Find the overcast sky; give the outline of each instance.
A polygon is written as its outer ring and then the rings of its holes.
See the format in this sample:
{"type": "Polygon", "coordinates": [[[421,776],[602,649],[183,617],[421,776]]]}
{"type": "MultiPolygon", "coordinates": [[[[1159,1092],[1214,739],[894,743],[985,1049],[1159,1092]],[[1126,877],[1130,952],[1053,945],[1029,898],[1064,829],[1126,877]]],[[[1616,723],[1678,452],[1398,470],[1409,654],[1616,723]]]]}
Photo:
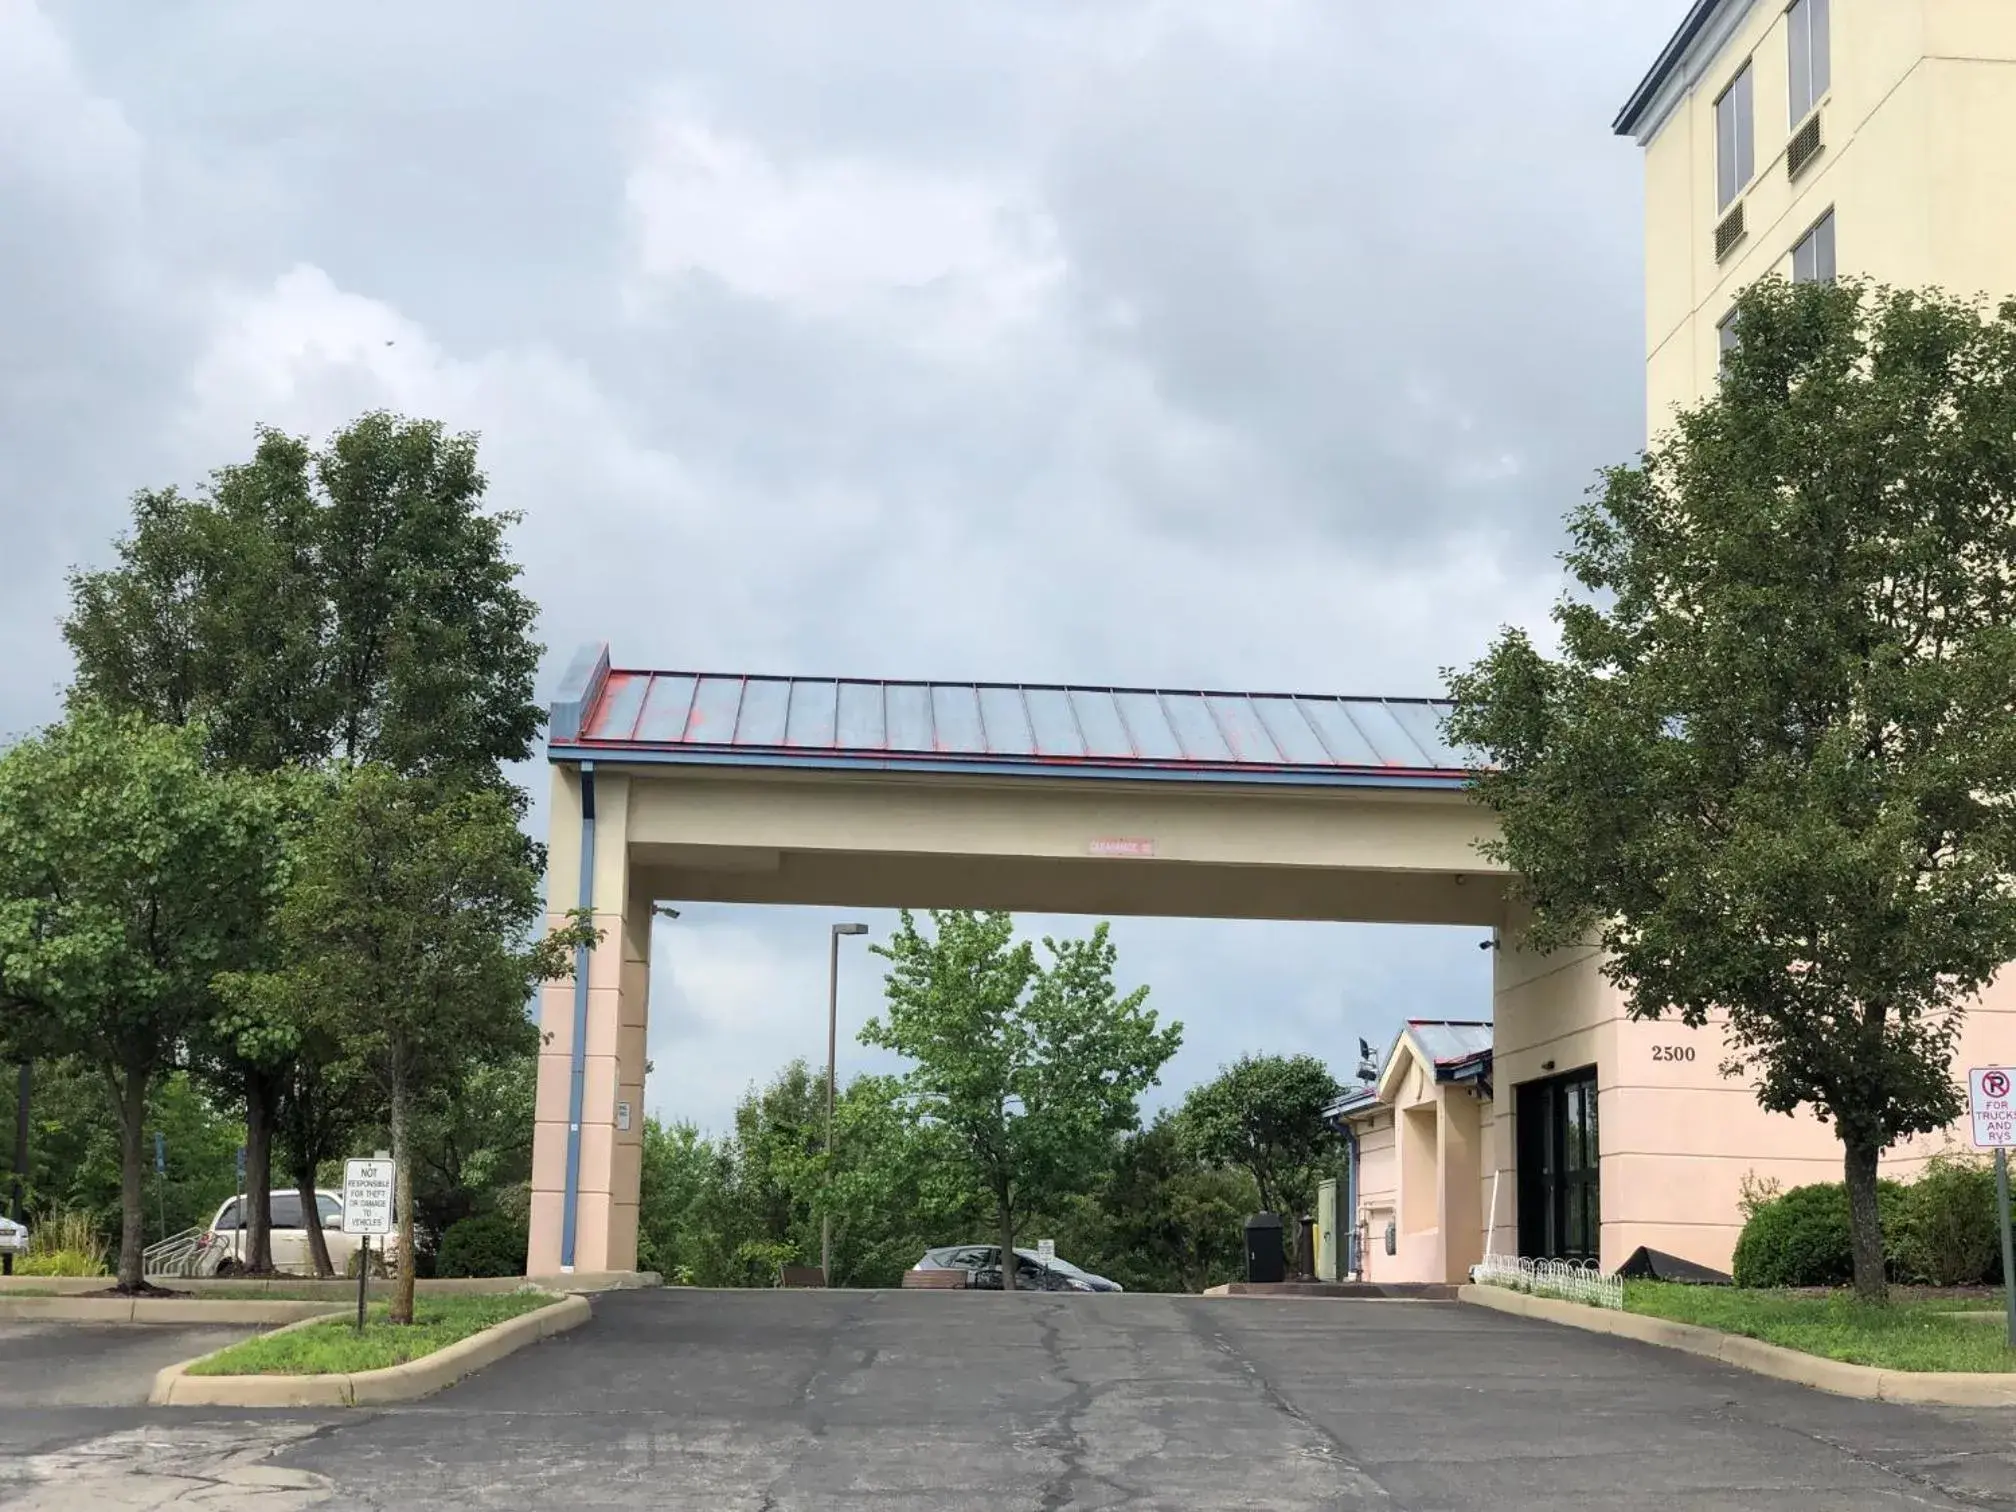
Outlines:
{"type": "MultiPolygon", "coordinates": [[[[199,480],[248,452],[259,421],[315,437],[377,405],[480,431],[495,504],[525,512],[515,545],[542,610],[548,687],[578,642],[605,638],[626,666],[1430,694],[1505,621],[1539,625],[1558,582],[1559,521],[1601,464],[1629,456],[1642,434],[1639,151],[1607,124],[1678,18],[1681,0],[846,0],[748,0],[732,5],[375,0],[312,7],[248,0],[0,0],[0,732],[52,718],[70,666],[56,629],[68,565],[104,562],[135,488],[199,480]]],[[[1405,1016],[1487,1017],[1489,962],[1469,931],[1120,920],[1121,973],[1187,1028],[1164,1098],[1245,1051],[1315,1051],[1348,1077],[1359,1034],[1383,1045],[1405,1016]]],[[[795,1050],[823,1058],[826,911],[693,908],[659,930],[653,1000],[651,1108],[718,1128],[742,1088],[795,1050]]],[[[856,947],[842,989],[850,1027],[875,1007],[877,964],[856,947]]]]}

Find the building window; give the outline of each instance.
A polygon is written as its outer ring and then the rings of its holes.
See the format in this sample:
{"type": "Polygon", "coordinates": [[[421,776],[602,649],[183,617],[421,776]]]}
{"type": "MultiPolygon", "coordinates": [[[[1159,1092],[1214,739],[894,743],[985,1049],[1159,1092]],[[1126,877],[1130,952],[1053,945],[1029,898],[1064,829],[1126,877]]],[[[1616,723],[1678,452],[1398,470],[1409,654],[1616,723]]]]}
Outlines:
{"type": "Polygon", "coordinates": [[[1516,1090],[1515,1116],[1518,1151],[1519,1253],[1522,1257],[1596,1261],[1600,1255],[1600,1158],[1595,1070],[1592,1066],[1566,1075],[1521,1085],[1516,1090]]]}
{"type": "Polygon", "coordinates": [[[1831,81],[1829,0],[1796,0],[1787,13],[1790,87],[1790,123],[1795,127],[1808,115],[1827,92],[1831,81]]]}
{"type": "Polygon", "coordinates": [[[1754,166],[1753,77],[1751,66],[1747,63],[1716,102],[1718,208],[1726,208],[1750,180],[1754,166]]]}
{"type": "Polygon", "coordinates": [[[1836,276],[1834,213],[1831,209],[1795,247],[1792,256],[1794,282],[1831,282],[1836,276]]]}
{"type": "Polygon", "coordinates": [[[1738,345],[1737,326],[1738,311],[1732,308],[1717,325],[1718,351],[1718,370],[1726,365],[1730,354],[1738,345]]]}

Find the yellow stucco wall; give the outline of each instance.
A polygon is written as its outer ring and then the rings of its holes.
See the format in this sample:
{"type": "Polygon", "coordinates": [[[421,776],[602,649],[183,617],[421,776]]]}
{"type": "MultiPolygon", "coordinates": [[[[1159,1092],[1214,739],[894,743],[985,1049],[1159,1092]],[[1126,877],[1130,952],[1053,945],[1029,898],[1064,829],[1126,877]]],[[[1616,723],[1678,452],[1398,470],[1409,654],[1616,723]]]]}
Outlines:
{"type": "Polygon", "coordinates": [[[1791,249],[1826,211],[1835,211],[1837,269],[1900,285],[1940,285],[1963,295],[2016,293],[2016,195],[2007,154],[2016,134],[2016,7],[2003,0],[1833,0],[1830,89],[1819,105],[1824,149],[1796,180],[1788,179],[1784,153],[1792,133],[1785,8],[1757,0],[1729,42],[1713,59],[1694,59],[1694,85],[1645,146],[1644,204],[1648,433],[1664,428],[1675,406],[1691,404],[1709,392],[1719,360],[1717,328],[1740,289],[1761,275],[1788,272],[1791,249]],[[1714,230],[1725,211],[1716,206],[1714,102],[1748,58],[1754,71],[1755,175],[1743,194],[1745,239],[1719,263],[1714,256],[1714,230]]]}

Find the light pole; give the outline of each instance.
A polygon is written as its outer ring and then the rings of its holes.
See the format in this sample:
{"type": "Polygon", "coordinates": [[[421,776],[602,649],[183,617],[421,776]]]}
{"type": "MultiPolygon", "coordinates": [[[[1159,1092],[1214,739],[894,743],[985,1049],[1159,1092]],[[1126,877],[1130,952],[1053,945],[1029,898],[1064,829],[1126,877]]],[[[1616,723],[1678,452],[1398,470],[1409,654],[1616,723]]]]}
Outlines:
{"type": "Polygon", "coordinates": [[[822,1216],[821,1256],[822,1260],[822,1279],[829,1288],[832,1283],[830,1190],[832,1159],[834,1151],[834,1123],[837,1049],[837,1004],[839,941],[843,935],[856,936],[868,933],[867,924],[852,922],[832,925],[829,973],[829,1030],[826,1081],[825,1149],[827,1164],[828,1205],[822,1216]]]}

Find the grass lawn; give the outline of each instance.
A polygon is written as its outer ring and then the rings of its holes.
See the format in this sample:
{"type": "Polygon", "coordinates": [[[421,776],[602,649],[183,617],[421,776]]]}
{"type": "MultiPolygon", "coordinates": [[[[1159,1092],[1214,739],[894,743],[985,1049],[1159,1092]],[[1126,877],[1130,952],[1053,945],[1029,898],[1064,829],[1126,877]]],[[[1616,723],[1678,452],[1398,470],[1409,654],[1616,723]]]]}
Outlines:
{"type": "Polygon", "coordinates": [[[2016,1353],[2008,1349],[2003,1326],[1940,1315],[1957,1311],[1986,1311],[1981,1301],[1958,1301],[1951,1297],[1920,1299],[1900,1295],[1885,1308],[1858,1303],[1850,1294],[1819,1294],[1635,1281],[1626,1282],[1626,1310],[1745,1336],[1830,1359],[1902,1371],[2016,1372],[2016,1353]]]}
{"type": "Polygon", "coordinates": [[[191,1374],[218,1375],[296,1374],[305,1375],[345,1373],[389,1367],[422,1357],[504,1321],[559,1301],[547,1293],[520,1292],[497,1295],[418,1295],[413,1326],[395,1328],[386,1321],[387,1302],[371,1302],[363,1334],[356,1332],[355,1314],[245,1341],[191,1368],[191,1374]]]}

